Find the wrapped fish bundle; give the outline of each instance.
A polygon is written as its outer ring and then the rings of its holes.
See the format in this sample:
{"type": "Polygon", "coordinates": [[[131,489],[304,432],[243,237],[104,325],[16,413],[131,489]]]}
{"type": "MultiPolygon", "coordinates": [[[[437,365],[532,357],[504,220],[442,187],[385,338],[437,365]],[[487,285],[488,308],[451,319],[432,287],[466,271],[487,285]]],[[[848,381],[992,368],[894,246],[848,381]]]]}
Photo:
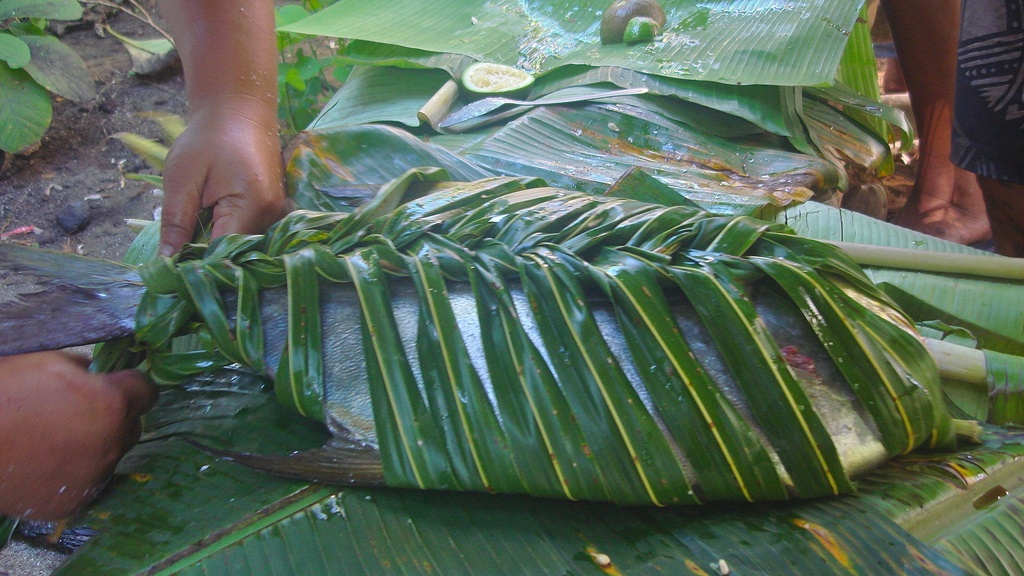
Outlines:
{"type": "Polygon", "coordinates": [[[295,212],[261,236],[230,236],[136,268],[10,247],[0,249],[3,263],[52,278],[50,288],[0,311],[0,354],[120,338],[97,356],[106,368],[142,364],[157,382],[173,383],[197,372],[238,364],[271,377],[277,398],[300,414],[324,422],[334,437],[322,449],[283,456],[233,454],[236,460],[265,470],[324,482],[505,493],[657,505],[808,498],[852,492],[852,477],[916,448],[952,447],[956,438],[941,398],[937,370],[908,319],[835,247],[795,235],[783,226],[744,217],[720,217],[693,206],[663,206],[619,196],[596,196],[541,186],[527,179],[497,178],[470,183],[444,182],[442,172],[409,173],[352,213],[295,212]],[[36,341],[15,332],[18,317],[43,311],[54,330],[36,341]],[[201,344],[182,351],[181,337],[188,335],[201,344]]]}

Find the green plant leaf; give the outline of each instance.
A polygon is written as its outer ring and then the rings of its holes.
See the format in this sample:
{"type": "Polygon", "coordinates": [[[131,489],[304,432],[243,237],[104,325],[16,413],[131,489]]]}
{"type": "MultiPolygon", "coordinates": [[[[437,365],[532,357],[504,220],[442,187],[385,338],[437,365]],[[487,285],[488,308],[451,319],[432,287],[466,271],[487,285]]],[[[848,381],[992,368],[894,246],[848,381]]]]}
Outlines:
{"type": "Polygon", "coordinates": [[[1008,492],[1004,487],[995,487],[992,492],[979,498],[978,506],[986,509],[986,514],[981,516],[969,516],[965,519],[960,519],[947,528],[937,548],[959,564],[970,567],[980,574],[1013,576],[1024,563],[1024,554],[1020,549],[1019,529],[1024,523],[1024,488],[1008,492]]]}
{"type": "Polygon", "coordinates": [[[39,142],[50,123],[52,115],[52,105],[50,96],[46,89],[41,86],[24,70],[13,70],[4,63],[0,62],[0,150],[12,153],[19,152],[39,142]]]}
{"type": "Polygon", "coordinates": [[[831,83],[861,3],[820,0],[801,0],[784,4],[749,4],[740,9],[728,4],[667,0],[661,3],[668,17],[663,36],[653,43],[602,45],[599,38],[600,19],[608,1],[471,0],[449,1],[392,0],[360,1],[342,1],[297,23],[284,27],[284,31],[373,41],[433,52],[465,54],[478,60],[516,66],[539,75],[566,64],[619,66],[666,76],[748,84],[811,85],[831,83]]]}
{"type": "Polygon", "coordinates": [[[18,519],[13,517],[5,516],[0,516],[0,550],[7,546],[18,524],[18,519]]]}
{"type": "Polygon", "coordinates": [[[173,143],[177,138],[184,131],[187,126],[185,119],[175,114],[164,112],[140,112],[139,116],[146,118],[155,122],[160,128],[164,142],[169,145],[173,143]]]}
{"type": "MultiPolygon", "coordinates": [[[[184,433],[201,442],[215,443],[216,447],[241,451],[273,452],[320,445],[326,437],[324,431],[311,422],[291,416],[252,374],[226,370],[194,379],[189,387],[165,389],[161,394],[158,407],[146,418],[147,437],[123,463],[104,496],[91,507],[87,522],[101,531],[115,534],[120,526],[151,526],[153,530],[136,530],[134,539],[115,538],[100,547],[91,544],[62,569],[65,574],[134,574],[140,568],[156,564],[170,564],[177,555],[188,555],[197,535],[225,531],[237,534],[244,533],[248,527],[268,520],[267,516],[293,505],[317,490],[302,482],[268,476],[219,459],[181,440],[184,433]],[[244,493],[234,494],[231,486],[249,485],[244,493]]],[[[328,495],[323,491],[315,501],[328,495]]]]}
{"type": "Polygon", "coordinates": [[[345,62],[356,65],[387,66],[406,68],[436,68],[445,70],[454,78],[460,77],[463,71],[476,60],[460,54],[432,52],[388,44],[368,41],[352,40],[347,46],[343,54],[339,57],[345,62]]]}
{"type": "Polygon", "coordinates": [[[158,170],[163,170],[164,162],[169,151],[168,147],[156,141],[131,133],[118,133],[111,136],[121,141],[136,154],[142,157],[145,162],[152,167],[158,170]]]}
{"type": "MultiPolygon", "coordinates": [[[[867,3],[865,3],[840,62],[837,78],[838,82],[853,89],[857,93],[873,101],[880,101],[880,89],[878,81],[878,70],[872,42],[867,3]]],[[[888,140],[889,131],[885,123],[858,112],[850,114],[867,125],[883,140],[888,140]]]]}
{"type": "Polygon", "coordinates": [[[383,185],[410,169],[425,166],[437,166],[445,168],[453,179],[471,181],[493,175],[490,171],[432,144],[422,142],[406,132],[381,125],[362,125],[300,134],[295,140],[286,176],[289,187],[297,203],[305,208],[329,211],[350,211],[355,207],[369,201],[383,185]],[[329,168],[332,164],[352,167],[350,171],[338,172],[329,168]]]}
{"type": "Polygon", "coordinates": [[[10,34],[0,32],[0,61],[6,62],[9,67],[13,69],[18,69],[24,67],[31,60],[31,53],[27,44],[19,38],[10,34]]]}
{"type": "Polygon", "coordinates": [[[561,67],[538,79],[530,97],[537,97],[565,87],[583,84],[610,83],[623,88],[647,88],[651,94],[674,97],[751,122],[769,133],[790,137],[795,135],[784,119],[782,88],[776,85],[736,85],[713,82],[702,82],[639,72],[626,67],[594,67],[579,65],[561,67]]]}
{"type": "Polygon", "coordinates": [[[12,18],[34,18],[64,20],[76,20],[82,17],[83,9],[80,3],[74,0],[0,0],[0,20],[12,18]]]}
{"type": "Polygon", "coordinates": [[[276,9],[275,14],[275,25],[281,27],[289,25],[299,21],[309,16],[311,13],[299,4],[287,4],[276,9]]]}
{"type": "Polygon", "coordinates": [[[135,173],[129,173],[124,176],[128,179],[146,182],[160,188],[163,186],[163,180],[161,176],[149,174],[135,173]]]}
{"type": "Polygon", "coordinates": [[[163,55],[168,53],[174,49],[173,43],[169,40],[163,37],[150,39],[140,39],[127,37],[119,33],[108,26],[104,30],[122,42],[129,49],[133,48],[151,55],[163,55]]]}
{"type": "MultiPolygon", "coordinates": [[[[1020,433],[957,456],[927,455],[901,459],[862,480],[860,496],[775,506],[724,507],[697,512],[676,507],[650,508],[446,492],[318,487],[267,476],[215,458],[179,441],[173,433],[200,432],[210,441],[239,425],[229,442],[241,450],[269,449],[273,442],[317,441],[318,432],[294,428],[299,422],[273,403],[269,394],[244,393],[245,383],[220,377],[171,391],[149,418],[160,434],[143,443],[123,465],[111,486],[86,518],[101,534],[56,571],[57,576],[111,576],[153,574],[288,576],[295,574],[410,574],[466,573],[519,575],[556,573],[605,574],[596,563],[604,553],[621,574],[693,573],[693,566],[713,575],[721,558],[733,573],[878,574],[900,573],[922,575],[968,573],[935,550],[956,539],[958,531],[908,533],[906,525],[952,526],[943,520],[941,509],[954,502],[963,507],[962,524],[975,523],[986,516],[971,505],[993,486],[1013,486],[1006,481],[1018,470],[1012,461],[1021,455],[1020,433]]],[[[1006,538],[1021,527],[1003,519],[999,541],[1013,551],[1015,544],[1006,538]]],[[[992,542],[987,540],[974,544],[983,555],[992,542]]],[[[1014,502],[991,501],[990,507],[1016,506],[1014,502]]]]}
{"type": "Polygon", "coordinates": [[[25,70],[41,85],[56,94],[77,102],[84,102],[96,97],[95,84],[90,73],[84,62],[78,54],[55,38],[48,36],[24,36],[20,38],[28,45],[32,55],[31,61],[25,66],[25,70]]]}
{"type": "Polygon", "coordinates": [[[597,506],[555,504],[539,500],[466,498],[410,493],[383,495],[378,492],[348,490],[326,499],[271,528],[265,529],[182,573],[190,576],[241,573],[263,576],[294,574],[422,574],[493,574],[500,575],[575,574],[800,574],[883,573],[898,566],[901,573],[925,576],[935,569],[953,575],[966,573],[889,522],[877,520],[872,511],[844,502],[834,506],[810,505],[797,508],[750,511],[729,508],[713,516],[689,516],[672,509],[610,509],[597,506]],[[287,534],[289,562],[267,563],[264,559],[287,534]],[[740,537],[754,526],[771,539],[740,537]],[[731,544],[741,538],[744,545],[731,544]]]}

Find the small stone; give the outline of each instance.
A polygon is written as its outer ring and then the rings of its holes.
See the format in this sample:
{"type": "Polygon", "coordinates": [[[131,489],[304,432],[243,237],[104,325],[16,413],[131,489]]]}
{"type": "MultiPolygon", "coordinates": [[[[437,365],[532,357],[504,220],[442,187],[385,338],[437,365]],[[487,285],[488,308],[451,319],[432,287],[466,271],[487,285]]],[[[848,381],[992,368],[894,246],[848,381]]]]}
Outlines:
{"type": "Polygon", "coordinates": [[[147,168],[146,164],[140,159],[132,159],[125,165],[124,170],[127,173],[139,173],[143,171],[147,168]]]}
{"type": "Polygon", "coordinates": [[[85,228],[88,224],[91,218],[90,209],[87,203],[83,201],[73,201],[63,207],[57,215],[56,220],[61,229],[68,234],[74,234],[85,228]]]}
{"type": "Polygon", "coordinates": [[[35,237],[35,242],[41,246],[44,246],[50,244],[55,241],[54,233],[46,231],[42,231],[35,237]]]}

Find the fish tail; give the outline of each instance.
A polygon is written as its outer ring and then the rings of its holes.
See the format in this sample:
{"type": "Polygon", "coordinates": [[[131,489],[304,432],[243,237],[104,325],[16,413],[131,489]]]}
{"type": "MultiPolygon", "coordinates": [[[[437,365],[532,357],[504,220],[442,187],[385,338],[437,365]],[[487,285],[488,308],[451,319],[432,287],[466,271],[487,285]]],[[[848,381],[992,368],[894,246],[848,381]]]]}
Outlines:
{"type": "Polygon", "coordinates": [[[218,449],[187,438],[188,443],[214,456],[230,460],[247,467],[276,475],[329,484],[365,486],[384,486],[383,466],[378,449],[369,446],[352,443],[337,438],[333,438],[320,448],[283,455],[276,455],[245,453],[218,449]]]}
{"type": "Polygon", "coordinates": [[[111,340],[131,335],[135,325],[135,314],[145,288],[136,270],[132,267],[113,262],[66,253],[10,244],[0,245],[0,272],[5,277],[2,286],[12,288],[15,295],[0,302],[0,356],[44,350],[53,350],[111,340]]]}

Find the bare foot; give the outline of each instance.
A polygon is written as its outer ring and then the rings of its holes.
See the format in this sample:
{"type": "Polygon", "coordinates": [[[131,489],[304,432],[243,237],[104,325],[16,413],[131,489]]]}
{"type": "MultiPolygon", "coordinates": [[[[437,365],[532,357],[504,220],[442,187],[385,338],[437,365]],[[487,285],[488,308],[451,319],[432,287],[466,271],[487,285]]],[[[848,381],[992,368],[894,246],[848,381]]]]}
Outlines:
{"type": "Polygon", "coordinates": [[[951,182],[932,181],[930,187],[919,179],[907,203],[900,212],[894,216],[891,222],[903,227],[960,244],[974,244],[989,239],[991,235],[991,229],[981,190],[976,178],[973,174],[957,168],[951,182]]]}
{"type": "Polygon", "coordinates": [[[1019,258],[1024,257],[1024,184],[1017,184],[984,178],[979,178],[984,192],[984,198],[992,216],[992,229],[996,252],[1002,255],[1019,258]]]}

